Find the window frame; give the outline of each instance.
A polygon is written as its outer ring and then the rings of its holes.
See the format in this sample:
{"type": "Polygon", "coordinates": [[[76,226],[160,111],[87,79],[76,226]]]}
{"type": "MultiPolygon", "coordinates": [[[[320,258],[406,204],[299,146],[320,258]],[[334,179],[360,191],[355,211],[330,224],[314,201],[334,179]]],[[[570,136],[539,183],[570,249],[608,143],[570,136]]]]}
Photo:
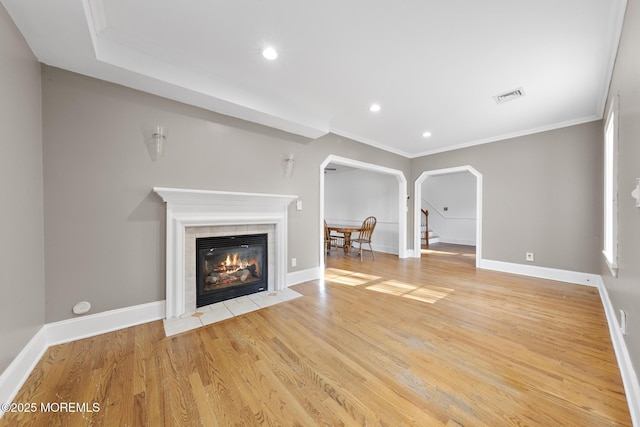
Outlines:
{"type": "Polygon", "coordinates": [[[603,248],[602,252],[613,277],[617,277],[618,273],[618,117],[618,96],[614,95],[611,100],[604,127],[604,161],[603,182],[604,186],[603,201],[603,248]]]}

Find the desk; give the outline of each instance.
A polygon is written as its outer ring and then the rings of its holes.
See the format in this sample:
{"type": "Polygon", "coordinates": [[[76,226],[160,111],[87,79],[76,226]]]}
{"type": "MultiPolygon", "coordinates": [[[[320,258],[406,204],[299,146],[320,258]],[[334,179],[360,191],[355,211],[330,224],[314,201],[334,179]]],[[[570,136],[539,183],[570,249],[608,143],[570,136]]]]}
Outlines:
{"type": "Polygon", "coordinates": [[[351,234],[355,232],[361,232],[361,226],[347,225],[329,225],[328,227],[330,234],[332,230],[333,231],[344,234],[344,244],[343,248],[345,256],[348,256],[351,248],[351,234]]]}

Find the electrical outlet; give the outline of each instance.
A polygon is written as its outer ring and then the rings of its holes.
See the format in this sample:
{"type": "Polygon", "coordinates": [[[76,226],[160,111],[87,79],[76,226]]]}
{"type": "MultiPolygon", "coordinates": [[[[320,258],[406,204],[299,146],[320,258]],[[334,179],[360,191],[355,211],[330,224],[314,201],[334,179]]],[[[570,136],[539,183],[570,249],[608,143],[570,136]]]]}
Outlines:
{"type": "Polygon", "coordinates": [[[291,267],[296,267],[297,265],[297,259],[295,258],[291,258],[291,267]]]}
{"type": "Polygon", "coordinates": [[[535,261],[534,260],[534,253],[532,252],[527,252],[526,255],[526,261],[531,262],[535,261]]]}
{"type": "Polygon", "coordinates": [[[627,333],[627,313],[623,310],[621,308],[620,313],[620,329],[623,335],[627,333]]]}

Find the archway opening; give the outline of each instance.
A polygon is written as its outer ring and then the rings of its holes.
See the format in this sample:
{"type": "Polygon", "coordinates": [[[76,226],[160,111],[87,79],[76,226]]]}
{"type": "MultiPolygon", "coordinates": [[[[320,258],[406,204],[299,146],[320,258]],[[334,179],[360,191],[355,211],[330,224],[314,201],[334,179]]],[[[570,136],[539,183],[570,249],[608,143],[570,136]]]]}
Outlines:
{"type": "Polygon", "coordinates": [[[475,236],[476,258],[476,267],[478,266],[482,257],[482,174],[470,165],[428,171],[424,171],[416,180],[414,186],[414,226],[413,228],[414,256],[419,258],[421,255],[421,234],[422,200],[423,185],[428,178],[468,172],[475,177],[475,208],[476,212],[475,219],[475,236]]]}
{"type": "Polygon", "coordinates": [[[324,225],[323,223],[325,211],[325,169],[329,165],[339,165],[361,170],[393,176],[396,179],[398,188],[397,192],[396,201],[394,201],[397,211],[398,222],[397,226],[398,242],[398,257],[403,258],[408,257],[407,244],[407,181],[402,171],[334,155],[329,155],[320,165],[320,188],[319,219],[320,265],[324,268],[324,225]]]}

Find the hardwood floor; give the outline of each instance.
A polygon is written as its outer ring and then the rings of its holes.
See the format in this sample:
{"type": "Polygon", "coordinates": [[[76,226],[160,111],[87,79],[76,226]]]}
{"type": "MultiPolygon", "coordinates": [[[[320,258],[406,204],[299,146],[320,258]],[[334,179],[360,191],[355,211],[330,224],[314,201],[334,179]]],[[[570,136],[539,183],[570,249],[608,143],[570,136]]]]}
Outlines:
{"type": "Polygon", "coordinates": [[[292,287],[304,297],[165,339],[161,321],[154,322],[50,348],[16,397],[15,403],[76,402],[100,405],[97,412],[63,412],[7,413],[0,421],[0,426],[182,426],[279,425],[292,426],[337,425],[398,426],[631,426],[628,408],[597,289],[476,269],[473,248],[439,244],[424,252],[422,259],[402,259],[377,252],[375,262],[370,257],[346,259],[333,253],[327,257],[325,280],[305,283],[292,287]]]}

